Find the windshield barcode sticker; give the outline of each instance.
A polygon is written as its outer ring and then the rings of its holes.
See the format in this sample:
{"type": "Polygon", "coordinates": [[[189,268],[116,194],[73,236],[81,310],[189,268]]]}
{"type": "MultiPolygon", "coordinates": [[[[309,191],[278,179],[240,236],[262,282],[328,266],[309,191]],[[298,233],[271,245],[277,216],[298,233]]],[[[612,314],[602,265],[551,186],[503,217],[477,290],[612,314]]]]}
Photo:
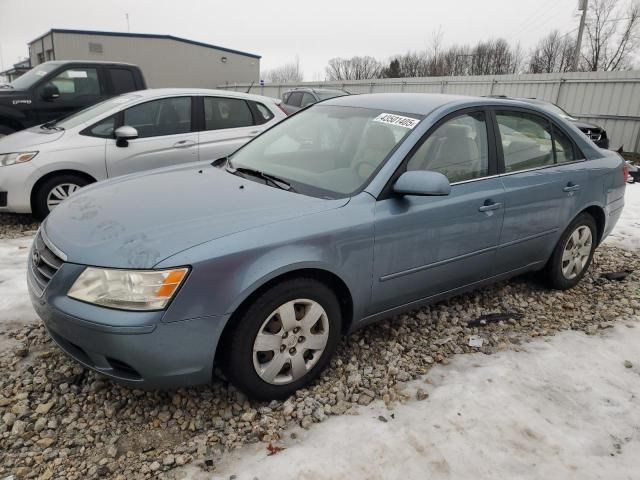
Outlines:
{"type": "Polygon", "coordinates": [[[382,123],[400,126],[405,128],[412,129],[419,123],[420,120],[409,117],[401,116],[389,113],[382,113],[372,121],[382,123]]]}

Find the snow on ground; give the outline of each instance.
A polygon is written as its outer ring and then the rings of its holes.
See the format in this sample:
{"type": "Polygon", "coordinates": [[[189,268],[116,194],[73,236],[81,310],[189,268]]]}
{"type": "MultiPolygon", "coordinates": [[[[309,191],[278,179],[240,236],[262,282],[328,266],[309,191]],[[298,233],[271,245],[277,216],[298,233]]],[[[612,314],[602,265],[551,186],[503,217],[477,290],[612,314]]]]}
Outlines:
{"type": "Polygon", "coordinates": [[[26,274],[26,265],[28,254],[32,241],[32,237],[26,237],[15,239],[0,239],[0,353],[10,348],[14,343],[2,334],[8,329],[27,323],[37,322],[37,317],[32,307],[28,296],[26,274]]]}
{"type": "Polygon", "coordinates": [[[605,241],[606,243],[634,250],[640,250],[640,184],[628,184],[625,193],[625,206],[618,222],[614,230],[605,241]]]}
{"type": "Polygon", "coordinates": [[[232,453],[211,473],[203,473],[192,465],[176,478],[203,479],[261,479],[433,479],[535,479],[539,478],[620,479],[637,479],[640,445],[640,322],[617,327],[603,336],[588,336],[580,332],[565,332],[547,340],[527,344],[521,352],[508,351],[489,356],[481,354],[458,355],[448,366],[436,366],[429,374],[432,384],[420,381],[410,383],[409,388],[422,388],[431,394],[425,401],[414,400],[389,411],[381,402],[357,409],[358,416],[333,417],[307,431],[296,429],[297,439],[284,441],[285,450],[269,457],[264,444],[259,443],[232,453]],[[625,361],[633,362],[631,368],[625,367],[625,361]]]}

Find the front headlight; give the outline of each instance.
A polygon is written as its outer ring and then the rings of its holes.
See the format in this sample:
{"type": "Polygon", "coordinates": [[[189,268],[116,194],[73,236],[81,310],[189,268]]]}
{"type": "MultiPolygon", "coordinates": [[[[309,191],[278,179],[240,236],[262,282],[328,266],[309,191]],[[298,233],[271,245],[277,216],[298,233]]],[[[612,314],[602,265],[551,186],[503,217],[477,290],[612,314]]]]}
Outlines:
{"type": "Polygon", "coordinates": [[[37,155],[38,151],[34,151],[30,152],[4,153],[0,153],[0,166],[5,166],[12,165],[18,163],[22,163],[27,162],[33,159],[37,155]]]}
{"type": "Polygon", "coordinates": [[[67,295],[72,298],[86,302],[112,308],[127,310],[159,310],[165,308],[180,286],[188,273],[188,268],[165,270],[124,270],[87,267],[74,283],[67,295]]]}

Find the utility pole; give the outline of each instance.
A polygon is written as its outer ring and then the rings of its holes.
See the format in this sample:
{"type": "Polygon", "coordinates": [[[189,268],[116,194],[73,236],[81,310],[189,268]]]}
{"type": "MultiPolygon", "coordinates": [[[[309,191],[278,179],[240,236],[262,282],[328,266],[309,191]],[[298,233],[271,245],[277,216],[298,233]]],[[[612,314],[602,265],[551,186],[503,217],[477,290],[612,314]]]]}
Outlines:
{"type": "Polygon", "coordinates": [[[579,0],[579,10],[582,10],[582,13],[579,28],[576,44],[573,61],[572,71],[577,71],[580,57],[582,40],[583,36],[586,19],[588,8],[588,0],[579,0]]]}
{"type": "Polygon", "coordinates": [[[127,26],[127,31],[130,32],[130,28],[129,15],[128,13],[125,14],[127,26]]]}

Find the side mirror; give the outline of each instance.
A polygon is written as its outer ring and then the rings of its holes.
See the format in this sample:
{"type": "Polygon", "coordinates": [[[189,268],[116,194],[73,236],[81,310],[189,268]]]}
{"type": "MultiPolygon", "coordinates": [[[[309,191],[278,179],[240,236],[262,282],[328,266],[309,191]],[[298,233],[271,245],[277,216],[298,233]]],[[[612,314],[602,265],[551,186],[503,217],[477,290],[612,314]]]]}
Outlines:
{"type": "Polygon", "coordinates": [[[138,132],[134,127],[124,125],[120,127],[115,130],[114,134],[116,138],[116,145],[119,147],[128,147],[128,141],[133,139],[138,138],[138,132]]]}
{"type": "Polygon", "coordinates": [[[59,88],[52,83],[48,82],[43,87],[41,91],[41,96],[44,100],[49,101],[60,97],[59,88]]]}
{"type": "Polygon", "coordinates": [[[393,187],[394,193],[401,195],[430,196],[445,196],[449,194],[451,189],[450,183],[446,176],[440,173],[432,171],[417,170],[415,171],[408,171],[402,174],[395,183],[393,187]]]}

